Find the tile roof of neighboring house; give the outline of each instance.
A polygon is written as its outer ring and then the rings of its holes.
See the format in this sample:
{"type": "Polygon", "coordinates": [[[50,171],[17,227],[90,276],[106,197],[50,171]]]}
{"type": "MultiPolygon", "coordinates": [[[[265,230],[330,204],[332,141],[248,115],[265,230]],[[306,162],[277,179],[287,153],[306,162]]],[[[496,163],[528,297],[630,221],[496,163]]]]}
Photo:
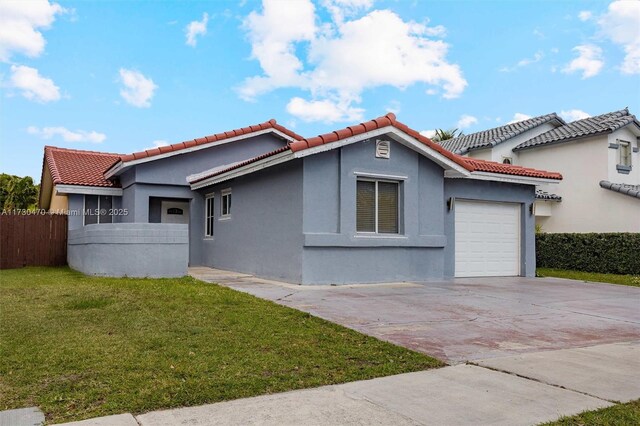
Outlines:
{"type": "Polygon", "coordinates": [[[555,121],[560,125],[567,124],[556,113],[552,113],[516,122],[490,129],[458,137],[440,142],[443,147],[458,154],[464,154],[472,150],[480,149],[494,146],[547,122],[555,121]]]}
{"type": "Polygon", "coordinates": [[[634,122],[640,129],[640,123],[632,113],[631,115],[626,107],[625,109],[579,120],[574,121],[539,135],[516,146],[513,151],[526,149],[544,145],[569,141],[578,138],[591,136],[604,133],[610,133],[634,122]]]}
{"type": "Polygon", "coordinates": [[[556,194],[549,193],[545,191],[540,190],[536,190],[535,197],[537,199],[542,200],[557,201],[561,201],[562,197],[556,194]]]}
{"type": "Polygon", "coordinates": [[[558,173],[474,159],[460,156],[449,151],[397,120],[395,114],[390,113],[384,116],[352,126],[314,137],[295,141],[282,148],[225,168],[217,168],[193,176],[189,183],[195,183],[251,164],[287,151],[297,152],[338,141],[384,127],[393,126],[446,157],[471,172],[475,171],[560,180],[562,176],[558,173]]]}
{"type": "Polygon", "coordinates": [[[599,182],[599,184],[602,188],[610,190],[626,195],[640,199],[640,185],[620,184],[607,181],[604,180],[599,182]]]}
{"type": "Polygon", "coordinates": [[[278,124],[274,118],[266,122],[216,134],[174,144],[168,146],[164,146],[121,156],[120,161],[126,162],[172,152],[178,151],[196,146],[220,141],[234,137],[241,136],[260,131],[270,129],[275,129],[296,140],[302,139],[302,137],[294,132],[278,124]]]}
{"type": "Polygon", "coordinates": [[[119,154],[61,148],[50,146],[45,146],[44,160],[48,167],[54,184],[62,184],[107,187],[119,187],[118,181],[111,181],[104,178],[104,171],[118,159],[122,156],[119,154]]]}

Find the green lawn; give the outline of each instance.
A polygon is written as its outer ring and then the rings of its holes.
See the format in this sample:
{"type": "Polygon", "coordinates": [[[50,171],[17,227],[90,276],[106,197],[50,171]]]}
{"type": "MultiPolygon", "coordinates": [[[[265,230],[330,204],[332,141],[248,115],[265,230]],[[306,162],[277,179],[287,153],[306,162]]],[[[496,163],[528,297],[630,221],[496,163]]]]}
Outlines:
{"type": "Polygon", "coordinates": [[[566,417],[554,422],[546,423],[545,426],[607,426],[630,425],[640,425],[640,400],[636,400],[631,402],[623,404],[619,404],[611,407],[598,410],[585,412],[575,416],[566,417]]]}
{"type": "Polygon", "coordinates": [[[571,279],[594,282],[600,282],[617,284],[640,287],[640,276],[627,275],[609,274],[585,272],[556,269],[544,268],[538,268],[537,271],[538,276],[545,277],[554,277],[571,279]]]}
{"type": "Polygon", "coordinates": [[[88,277],[65,268],[28,268],[0,271],[0,410],[36,405],[44,411],[48,422],[59,422],[124,412],[138,413],[161,408],[193,405],[427,369],[444,365],[433,358],[389,344],[298,311],[222,287],[187,278],[175,279],[119,279],[88,277]]]}

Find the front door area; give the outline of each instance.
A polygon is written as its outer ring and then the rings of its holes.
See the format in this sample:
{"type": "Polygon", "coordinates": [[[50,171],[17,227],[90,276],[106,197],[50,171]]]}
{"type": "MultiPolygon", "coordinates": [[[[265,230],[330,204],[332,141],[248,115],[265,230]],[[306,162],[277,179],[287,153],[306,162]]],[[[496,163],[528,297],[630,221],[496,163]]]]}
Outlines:
{"type": "Polygon", "coordinates": [[[161,205],[161,223],[189,224],[189,201],[174,201],[162,200],[161,205]]]}

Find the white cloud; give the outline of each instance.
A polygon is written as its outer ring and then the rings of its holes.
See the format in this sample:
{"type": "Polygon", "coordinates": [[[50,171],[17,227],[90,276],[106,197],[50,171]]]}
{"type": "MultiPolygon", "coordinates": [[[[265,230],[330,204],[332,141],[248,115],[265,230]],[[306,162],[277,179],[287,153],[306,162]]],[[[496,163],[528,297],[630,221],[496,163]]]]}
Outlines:
{"type": "Polygon", "coordinates": [[[87,131],[81,130],[71,131],[64,127],[48,127],[40,128],[33,126],[27,127],[27,132],[30,134],[36,135],[44,139],[51,139],[55,136],[60,136],[64,142],[78,142],[101,143],[106,139],[106,134],[93,131],[87,131]]]}
{"type": "Polygon", "coordinates": [[[425,130],[418,132],[422,135],[426,137],[431,139],[436,136],[436,130],[434,129],[432,130],[425,130]]]}
{"type": "Polygon", "coordinates": [[[12,65],[10,69],[11,71],[11,76],[9,81],[9,85],[14,88],[21,90],[23,96],[28,99],[43,103],[60,100],[60,92],[59,87],[55,85],[51,79],[41,76],[37,69],[20,65],[12,65]]]}
{"type": "Polygon", "coordinates": [[[206,12],[203,15],[201,22],[196,20],[189,23],[185,28],[186,40],[186,44],[190,46],[195,47],[197,43],[197,37],[207,34],[207,27],[209,16],[206,12]]]}
{"type": "Polygon", "coordinates": [[[120,95],[124,98],[126,102],[136,107],[143,108],[150,107],[151,103],[150,102],[158,86],[154,83],[152,79],[146,77],[138,71],[121,68],[119,71],[121,81],[124,86],[120,91],[120,95]]]}
{"type": "Polygon", "coordinates": [[[559,115],[566,121],[569,122],[586,118],[590,117],[592,116],[588,113],[584,111],[577,109],[572,109],[570,110],[562,110],[559,115]]]}
{"type": "Polygon", "coordinates": [[[391,100],[384,109],[388,112],[391,112],[395,114],[399,114],[401,110],[401,103],[397,100],[391,100]]]}
{"type": "Polygon", "coordinates": [[[510,72],[514,71],[519,68],[525,67],[534,63],[536,63],[542,60],[545,54],[541,51],[537,51],[532,58],[525,58],[521,60],[515,65],[511,67],[504,67],[499,70],[502,72],[510,72]]]}
{"type": "Polygon", "coordinates": [[[537,37],[537,38],[542,39],[546,38],[545,34],[538,28],[535,28],[532,33],[537,37]]]}
{"type": "Polygon", "coordinates": [[[592,12],[587,10],[583,10],[585,11],[580,11],[578,15],[579,20],[584,22],[590,20],[593,16],[592,12]]]}
{"type": "MultiPolygon", "coordinates": [[[[433,34],[443,34],[445,29],[411,21],[404,21],[394,12],[387,10],[366,11],[372,6],[370,1],[327,0],[322,3],[332,17],[331,22],[322,22],[310,0],[291,2],[264,0],[262,12],[251,12],[244,22],[252,48],[252,57],[260,63],[263,74],[246,79],[238,91],[243,99],[252,100],[260,95],[279,88],[296,88],[309,92],[311,100],[306,103],[325,112],[319,114],[323,121],[330,121],[328,117],[338,117],[337,122],[362,113],[362,109],[352,106],[361,102],[361,95],[364,90],[381,86],[389,86],[404,89],[416,83],[423,83],[442,90],[443,98],[454,98],[460,96],[467,84],[458,65],[449,63],[446,58],[449,46],[441,40],[433,40],[433,34]],[[365,12],[364,16],[353,18],[355,14],[365,12]]],[[[290,107],[299,107],[302,103],[299,97],[290,107]]]]}
{"type": "Polygon", "coordinates": [[[608,11],[597,21],[602,34],[616,44],[621,46],[625,52],[625,57],[620,68],[621,72],[625,74],[640,74],[640,1],[626,1],[618,0],[609,4],[608,11]]]}
{"type": "Polygon", "coordinates": [[[142,149],[142,151],[150,150],[156,148],[167,146],[171,145],[170,144],[168,141],[164,140],[155,140],[152,142],[152,146],[148,147],[142,149]]]}
{"type": "Polygon", "coordinates": [[[511,121],[510,121],[506,124],[511,124],[517,122],[526,120],[532,118],[532,116],[530,115],[518,112],[516,113],[515,113],[511,121]]]}
{"type": "Polygon", "coordinates": [[[38,57],[44,50],[46,42],[40,30],[49,28],[55,20],[57,14],[65,13],[66,9],[55,3],[50,3],[46,0],[35,0],[31,1],[0,1],[0,61],[7,62],[15,52],[32,57],[38,57]]]}
{"type": "Polygon", "coordinates": [[[464,114],[460,117],[460,118],[457,123],[457,128],[460,129],[464,129],[472,126],[473,125],[478,123],[478,119],[475,117],[470,115],[464,114]]]}
{"type": "Polygon", "coordinates": [[[573,51],[577,52],[578,57],[572,60],[569,64],[564,67],[562,71],[566,73],[573,73],[577,71],[582,72],[582,78],[584,79],[596,76],[601,70],[604,64],[604,61],[602,57],[602,50],[600,47],[590,44],[586,44],[573,47],[573,51]]]}
{"type": "Polygon", "coordinates": [[[362,120],[364,110],[360,108],[352,107],[347,103],[342,103],[338,101],[332,101],[327,99],[323,100],[314,100],[308,101],[299,97],[294,97],[289,102],[286,107],[288,113],[306,122],[316,121],[320,121],[329,123],[339,121],[355,121],[362,120]]]}

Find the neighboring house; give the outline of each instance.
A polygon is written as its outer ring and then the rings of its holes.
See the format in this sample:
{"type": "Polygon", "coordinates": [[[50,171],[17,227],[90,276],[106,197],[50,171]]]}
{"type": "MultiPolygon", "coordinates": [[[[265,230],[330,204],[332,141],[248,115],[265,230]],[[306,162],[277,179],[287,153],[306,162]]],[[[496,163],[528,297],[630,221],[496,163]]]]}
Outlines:
{"type": "Polygon", "coordinates": [[[536,222],[546,232],[640,232],[640,156],[638,152],[640,132],[640,122],[625,109],[567,123],[554,113],[518,122],[442,142],[442,146],[458,154],[533,168],[556,170],[563,174],[563,182],[552,189],[545,185],[538,186],[536,208],[536,222]]]}
{"type": "Polygon", "coordinates": [[[440,279],[456,276],[535,276],[535,244],[533,206],[536,185],[556,183],[563,177],[556,173],[462,157],[452,153],[396,120],[395,115],[390,115],[306,140],[272,121],[221,134],[130,155],[114,155],[46,147],[43,177],[49,172],[51,193],[40,201],[44,209],[56,197],[66,197],[71,213],[85,207],[103,209],[102,215],[72,215],[69,219],[69,265],[86,273],[106,275],[169,276],[186,273],[187,263],[243,272],[300,284],[336,284],[440,279]],[[103,207],[115,208],[111,217],[103,207]]]}

